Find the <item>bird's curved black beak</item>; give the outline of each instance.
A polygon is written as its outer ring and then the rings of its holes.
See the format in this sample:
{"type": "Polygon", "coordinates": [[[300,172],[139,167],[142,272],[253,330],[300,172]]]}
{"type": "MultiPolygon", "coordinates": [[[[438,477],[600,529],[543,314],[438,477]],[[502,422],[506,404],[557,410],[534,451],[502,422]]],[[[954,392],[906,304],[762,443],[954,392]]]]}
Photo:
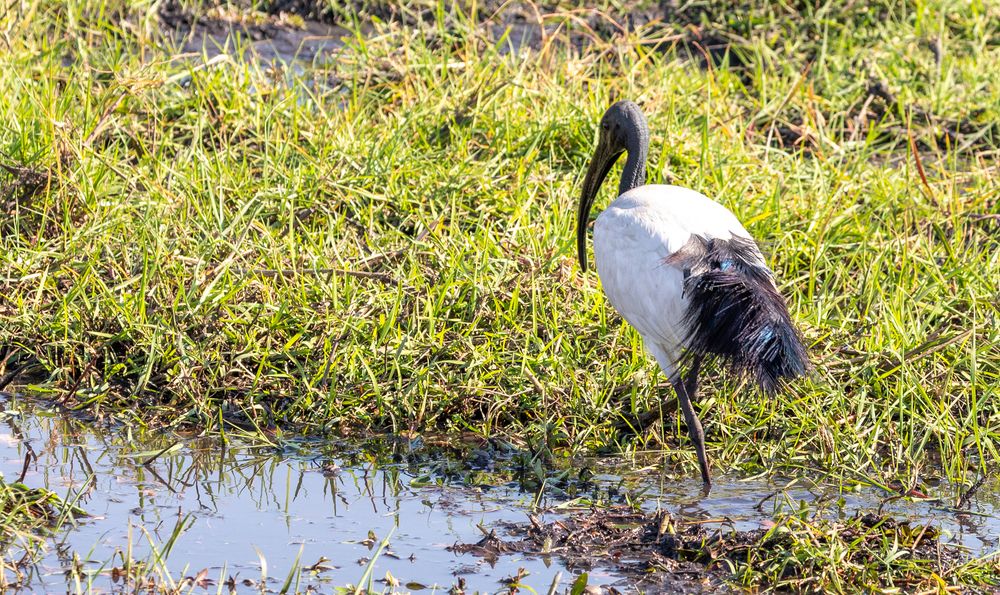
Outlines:
{"type": "Polygon", "coordinates": [[[577,223],[577,240],[578,256],[582,272],[587,272],[586,247],[586,232],[592,205],[599,189],[618,157],[622,154],[622,150],[615,150],[602,138],[599,142],[588,168],[583,184],[582,192],[578,208],[577,223]]]}

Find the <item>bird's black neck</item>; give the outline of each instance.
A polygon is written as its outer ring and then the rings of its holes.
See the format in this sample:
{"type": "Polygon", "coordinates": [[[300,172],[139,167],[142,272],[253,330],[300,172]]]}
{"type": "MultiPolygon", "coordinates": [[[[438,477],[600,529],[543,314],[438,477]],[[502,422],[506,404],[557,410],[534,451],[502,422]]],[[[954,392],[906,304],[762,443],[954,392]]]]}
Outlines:
{"type": "Polygon", "coordinates": [[[627,158],[619,185],[619,195],[637,187],[645,184],[645,166],[648,154],[649,130],[644,118],[640,119],[630,119],[629,124],[631,125],[627,132],[626,142],[627,158]]]}

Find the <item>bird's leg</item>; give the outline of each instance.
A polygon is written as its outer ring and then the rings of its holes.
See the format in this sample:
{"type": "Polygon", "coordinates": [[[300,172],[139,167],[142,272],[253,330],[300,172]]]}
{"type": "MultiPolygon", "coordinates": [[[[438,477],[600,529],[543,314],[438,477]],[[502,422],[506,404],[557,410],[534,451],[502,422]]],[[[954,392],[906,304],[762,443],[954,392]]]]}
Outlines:
{"type": "Polygon", "coordinates": [[[702,361],[702,356],[698,355],[694,355],[686,380],[685,378],[685,388],[692,401],[696,400],[698,383],[698,379],[700,368],[702,361]]]}
{"type": "Polygon", "coordinates": [[[706,487],[711,486],[710,470],[704,440],[704,432],[693,406],[691,399],[697,392],[697,377],[700,366],[700,358],[697,358],[692,366],[687,379],[676,378],[671,380],[679,401],[681,410],[684,416],[690,437],[695,446],[703,481],[706,487]]]}

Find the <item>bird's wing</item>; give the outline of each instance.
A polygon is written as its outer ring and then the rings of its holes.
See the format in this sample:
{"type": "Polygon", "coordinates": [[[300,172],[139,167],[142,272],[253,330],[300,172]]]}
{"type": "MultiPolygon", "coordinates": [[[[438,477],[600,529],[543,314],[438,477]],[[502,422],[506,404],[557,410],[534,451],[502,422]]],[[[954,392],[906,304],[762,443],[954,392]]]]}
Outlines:
{"type": "Polygon", "coordinates": [[[685,318],[687,304],[684,292],[684,279],[691,274],[690,261],[671,257],[682,253],[695,237],[727,239],[737,235],[749,239],[749,235],[733,214],[724,207],[693,190],[675,186],[647,185],[632,190],[620,196],[596,220],[594,234],[594,251],[597,270],[607,297],[615,308],[643,337],[647,343],[655,343],[671,361],[678,361],[688,333],[685,318]]]}

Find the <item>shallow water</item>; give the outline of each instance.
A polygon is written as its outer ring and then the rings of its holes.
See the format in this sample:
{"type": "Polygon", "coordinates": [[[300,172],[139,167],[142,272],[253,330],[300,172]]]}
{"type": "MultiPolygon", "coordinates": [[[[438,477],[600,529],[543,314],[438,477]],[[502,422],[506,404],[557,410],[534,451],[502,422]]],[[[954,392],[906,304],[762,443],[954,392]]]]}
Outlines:
{"type": "Polygon", "coordinates": [[[187,24],[177,29],[166,29],[167,34],[183,52],[202,54],[209,59],[221,54],[239,52],[246,61],[266,64],[297,62],[304,65],[329,60],[330,54],[344,48],[344,38],[350,39],[353,35],[346,29],[312,21],[306,21],[300,26],[278,22],[273,19],[264,22],[257,26],[227,21],[220,18],[202,18],[192,25],[187,24]]]}
{"type": "MultiPolygon", "coordinates": [[[[387,589],[387,572],[407,591],[446,590],[463,578],[468,592],[503,590],[502,580],[524,569],[529,573],[522,583],[544,593],[560,571],[565,589],[576,575],[555,558],[544,560],[519,554],[502,556],[492,564],[473,555],[450,553],[448,545],[475,542],[483,536],[480,526],[504,536],[504,522],[525,522],[537,497],[507,475],[474,471],[418,444],[380,453],[352,444],[305,441],[284,442],[281,447],[169,435],[129,436],[124,430],[96,431],[95,424],[52,412],[21,398],[0,397],[0,471],[8,482],[20,476],[27,454],[33,456],[23,480],[30,487],[45,487],[73,501],[92,515],[60,530],[46,546],[38,561],[28,567],[30,591],[63,591],[76,588],[65,573],[76,556],[95,591],[113,590],[112,569],[122,565],[122,553],[130,549],[134,560],[151,560],[153,549],[164,550],[179,523],[182,528],[160,567],[160,583],[198,575],[204,568],[216,584],[233,576],[242,592],[242,580],[258,581],[265,571],[269,589],[279,590],[293,568],[305,569],[292,576],[301,592],[310,586],[320,592],[361,582],[369,559],[376,555],[381,539],[388,538],[388,549],[377,557],[371,575],[374,590],[387,589]],[[479,487],[468,486],[470,473],[478,473],[479,487]],[[463,466],[466,473],[442,473],[463,466]],[[507,478],[489,485],[489,478],[507,478]]],[[[667,482],[654,466],[638,469],[615,460],[593,459],[581,463],[599,471],[579,494],[608,501],[640,498],[645,509],[664,508],[676,514],[700,519],[726,519],[738,529],[755,529],[768,523],[775,506],[844,498],[832,511],[846,515],[878,508],[880,493],[868,489],[841,495],[834,486],[790,487],[756,508],[761,499],[782,486],[762,480],[720,480],[709,497],[702,497],[698,481],[667,482]]],[[[884,506],[882,511],[940,526],[944,540],[962,544],[977,554],[995,551],[1000,533],[995,490],[986,485],[974,503],[974,516],[958,516],[933,503],[898,500],[884,506]]],[[[590,584],[614,584],[623,592],[633,591],[634,580],[611,565],[590,571],[590,584]]],[[[540,500],[542,520],[555,519],[568,498],[553,488],[540,500]]],[[[496,460],[486,466],[501,467],[510,461],[496,460]]]]}

